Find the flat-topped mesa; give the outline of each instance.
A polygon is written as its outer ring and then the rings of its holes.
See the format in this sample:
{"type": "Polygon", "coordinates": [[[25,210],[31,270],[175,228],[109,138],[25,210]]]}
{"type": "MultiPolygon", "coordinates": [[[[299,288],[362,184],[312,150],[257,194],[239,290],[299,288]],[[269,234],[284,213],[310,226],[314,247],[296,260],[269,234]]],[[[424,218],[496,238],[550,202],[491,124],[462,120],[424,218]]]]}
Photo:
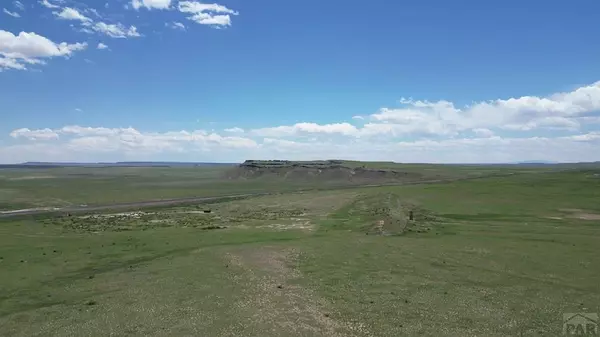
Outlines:
{"type": "Polygon", "coordinates": [[[331,160],[309,161],[300,161],[278,160],[247,160],[239,166],[241,167],[306,167],[308,168],[313,167],[318,168],[341,167],[344,161],[338,160],[331,160]]]}
{"type": "Polygon", "coordinates": [[[353,162],[345,162],[341,160],[290,161],[288,160],[247,160],[235,168],[229,171],[224,175],[229,179],[259,179],[279,181],[331,183],[342,184],[364,184],[395,183],[421,180],[423,175],[416,172],[409,172],[397,171],[389,169],[373,169],[365,167],[364,165],[358,166],[353,162]]]}

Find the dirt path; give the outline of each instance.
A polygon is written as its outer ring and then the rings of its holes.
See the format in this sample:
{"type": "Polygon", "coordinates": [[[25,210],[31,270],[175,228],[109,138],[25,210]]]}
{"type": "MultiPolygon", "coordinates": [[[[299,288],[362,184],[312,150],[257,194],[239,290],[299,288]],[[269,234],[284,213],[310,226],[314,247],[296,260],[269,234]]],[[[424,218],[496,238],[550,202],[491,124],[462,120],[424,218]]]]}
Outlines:
{"type": "Polygon", "coordinates": [[[281,248],[268,247],[251,249],[229,253],[225,256],[230,268],[234,268],[239,271],[234,279],[244,289],[244,297],[237,302],[233,310],[236,317],[246,317],[247,323],[243,331],[231,327],[222,332],[221,336],[232,336],[249,335],[250,329],[255,336],[329,336],[334,337],[357,336],[370,336],[362,325],[353,325],[334,319],[335,315],[327,310],[330,306],[312,291],[294,283],[294,280],[302,277],[298,271],[289,267],[288,263],[297,258],[298,253],[293,250],[285,251],[281,248]]]}

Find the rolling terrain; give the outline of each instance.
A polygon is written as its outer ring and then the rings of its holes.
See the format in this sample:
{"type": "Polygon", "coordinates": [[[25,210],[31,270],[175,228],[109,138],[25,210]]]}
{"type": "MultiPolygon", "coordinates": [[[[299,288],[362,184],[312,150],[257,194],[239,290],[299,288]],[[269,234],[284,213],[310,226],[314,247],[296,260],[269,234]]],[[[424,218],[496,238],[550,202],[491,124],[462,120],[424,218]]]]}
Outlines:
{"type": "Polygon", "coordinates": [[[344,167],[407,172],[422,180],[379,186],[344,184],[325,186],[317,179],[281,179],[269,174],[259,178],[226,178],[241,167],[163,168],[60,168],[28,170],[0,170],[0,189],[5,210],[34,205],[89,203],[108,206],[88,212],[39,214],[0,219],[0,336],[154,336],[177,335],[225,336],[558,336],[562,329],[562,314],[572,312],[600,312],[600,264],[597,258],[600,235],[600,170],[596,167],[562,167],[467,166],[344,162],[344,167]],[[235,194],[250,194],[242,197],[193,200],[185,203],[134,205],[127,209],[111,209],[110,203],[206,196],[216,197],[235,194]],[[442,182],[427,182],[438,174],[442,182]]]}

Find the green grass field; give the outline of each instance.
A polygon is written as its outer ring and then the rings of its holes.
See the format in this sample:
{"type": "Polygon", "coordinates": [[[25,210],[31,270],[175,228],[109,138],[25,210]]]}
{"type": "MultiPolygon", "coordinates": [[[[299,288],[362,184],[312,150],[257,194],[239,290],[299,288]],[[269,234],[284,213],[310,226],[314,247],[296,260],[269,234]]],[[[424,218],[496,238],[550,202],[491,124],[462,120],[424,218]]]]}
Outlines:
{"type": "Polygon", "coordinates": [[[488,170],[499,172],[515,171],[516,175],[430,184],[293,192],[298,186],[255,185],[251,182],[220,182],[218,169],[91,169],[78,179],[83,169],[60,169],[59,173],[46,171],[0,171],[0,200],[7,206],[46,204],[54,199],[70,203],[104,203],[202,195],[222,195],[246,191],[281,191],[277,194],[204,204],[72,215],[42,215],[0,219],[0,336],[493,336],[561,336],[563,313],[600,313],[600,170],[593,168],[563,171],[537,168],[455,167],[416,165],[412,169],[436,171],[447,176],[483,175],[488,170]],[[33,174],[55,178],[18,179],[33,174]]]}
{"type": "MultiPolygon", "coordinates": [[[[100,205],[152,200],[172,199],[191,197],[217,196],[274,191],[292,191],[302,189],[340,187],[344,185],[326,186],[322,182],[290,181],[282,182],[275,179],[239,180],[224,179],[224,173],[230,167],[213,166],[191,168],[181,167],[75,167],[0,169],[0,211],[45,207],[65,207],[81,205],[100,205]]],[[[423,174],[423,179],[457,179],[515,172],[533,172],[537,170],[520,167],[500,167],[391,164],[368,162],[362,164],[371,168],[398,169],[408,172],[418,172],[423,174]]],[[[348,166],[358,166],[360,162],[347,162],[348,166]]]]}
{"type": "Polygon", "coordinates": [[[61,167],[57,168],[39,169],[0,170],[0,210],[4,210],[38,207],[61,207],[85,204],[86,205],[107,204],[159,199],[166,199],[188,197],[215,196],[260,191],[278,188],[264,183],[249,182],[231,182],[220,179],[224,169],[220,167],[180,168],[145,167],[112,167],[96,168],[61,167]]]}

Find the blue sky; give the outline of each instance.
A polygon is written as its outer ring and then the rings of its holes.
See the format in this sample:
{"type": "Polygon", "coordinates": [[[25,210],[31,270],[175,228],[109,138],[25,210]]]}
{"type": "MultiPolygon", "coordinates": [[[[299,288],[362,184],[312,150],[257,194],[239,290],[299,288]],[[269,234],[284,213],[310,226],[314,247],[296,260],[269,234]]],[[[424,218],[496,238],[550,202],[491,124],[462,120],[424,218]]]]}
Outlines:
{"type": "Polygon", "coordinates": [[[600,160],[600,47],[599,2],[594,0],[562,1],[342,1],[304,1],[226,0],[214,2],[163,0],[118,0],[96,1],[53,0],[3,1],[0,6],[0,163],[33,161],[179,160],[184,161],[240,161],[251,158],[308,159],[336,158],[409,162],[499,162],[529,160],[578,161],[600,160]]]}

